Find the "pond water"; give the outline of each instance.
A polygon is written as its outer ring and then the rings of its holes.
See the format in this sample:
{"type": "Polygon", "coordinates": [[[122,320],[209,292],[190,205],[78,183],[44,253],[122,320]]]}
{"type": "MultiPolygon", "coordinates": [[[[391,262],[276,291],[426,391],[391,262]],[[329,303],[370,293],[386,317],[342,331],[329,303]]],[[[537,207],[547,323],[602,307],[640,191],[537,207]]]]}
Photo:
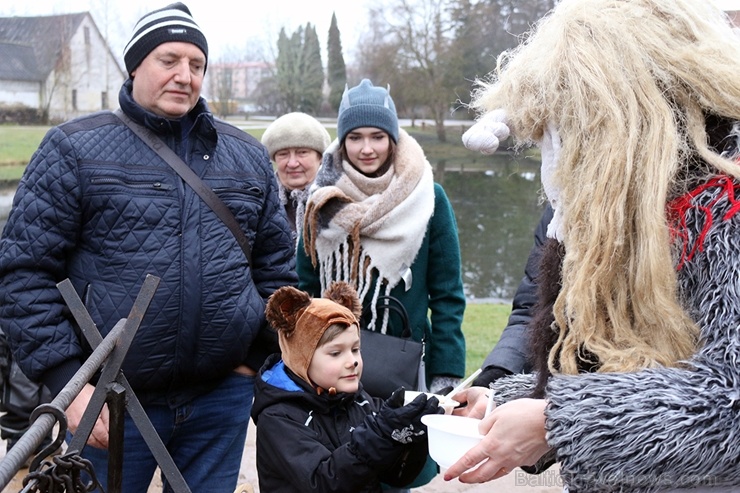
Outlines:
{"type": "Polygon", "coordinates": [[[463,265],[463,278],[466,294],[470,300],[511,300],[523,276],[526,260],[533,243],[533,233],[542,213],[542,208],[538,195],[541,188],[539,174],[540,162],[536,160],[504,154],[499,154],[487,158],[486,163],[475,163],[471,166],[435,166],[435,180],[442,184],[451,201],[457,218],[463,265]]]}
{"type": "MultiPolygon", "coordinates": [[[[533,242],[533,232],[542,212],[538,197],[540,188],[538,160],[503,153],[483,158],[473,158],[467,163],[451,163],[430,159],[434,168],[435,180],[442,184],[452,204],[458,224],[463,266],[463,279],[467,297],[471,300],[511,300],[522,277],[527,257],[533,242]]],[[[12,201],[14,187],[0,189],[0,227],[4,226],[12,201]]]]}

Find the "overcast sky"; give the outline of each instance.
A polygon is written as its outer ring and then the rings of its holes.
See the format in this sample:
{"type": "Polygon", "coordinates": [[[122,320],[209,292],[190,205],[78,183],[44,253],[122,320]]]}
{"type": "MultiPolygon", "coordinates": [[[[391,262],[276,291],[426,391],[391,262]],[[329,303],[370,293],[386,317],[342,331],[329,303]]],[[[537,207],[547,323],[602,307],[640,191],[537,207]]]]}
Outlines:
{"type": "MultiPolygon", "coordinates": [[[[275,56],[277,36],[283,27],[289,35],[308,22],[314,24],[324,53],[323,57],[326,64],[326,42],[332,13],[336,13],[345,60],[351,61],[360,35],[368,24],[367,13],[368,5],[381,3],[381,0],[185,0],[195,19],[206,34],[209,44],[209,57],[213,59],[223,59],[234,53],[243,53],[250,46],[258,46],[257,51],[269,59],[275,56]]],[[[145,13],[169,4],[172,0],[0,0],[0,16],[23,15],[46,15],[90,11],[103,34],[108,36],[112,49],[120,56],[136,22],[145,13]]],[[[740,0],[712,0],[721,8],[728,10],[740,10],[740,0]]]]}
{"type": "Polygon", "coordinates": [[[718,7],[725,10],[740,10],[740,0],[713,0],[718,7]]]}
{"type": "MultiPolygon", "coordinates": [[[[221,58],[236,50],[242,50],[250,44],[264,45],[262,51],[272,50],[265,55],[272,58],[280,29],[284,27],[288,35],[308,22],[315,25],[321,46],[325,50],[332,13],[336,13],[345,59],[351,59],[360,33],[367,24],[366,18],[368,0],[184,0],[195,20],[205,33],[209,43],[209,58],[221,58]]],[[[88,11],[92,13],[98,27],[105,35],[106,25],[112,49],[120,55],[138,19],[147,12],[166,6],[173,1],[165,0],[1,0],[0,5],[0,16],[47,15],[88,11]],[[106,22],[106,6],[110,20],[106,22]]]]}

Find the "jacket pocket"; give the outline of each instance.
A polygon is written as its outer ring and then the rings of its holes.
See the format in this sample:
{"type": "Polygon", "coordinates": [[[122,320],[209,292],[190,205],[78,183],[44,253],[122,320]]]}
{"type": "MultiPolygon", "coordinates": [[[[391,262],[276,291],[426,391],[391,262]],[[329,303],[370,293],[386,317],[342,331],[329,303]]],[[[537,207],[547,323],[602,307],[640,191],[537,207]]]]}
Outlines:
{"type": "Polygon", "coordinates": [[[213,189],[219,198],[224,202],[240,224],[244,229],[246,235],[252,239],[254,238],[254,232],[257,230],[260,219],[262,218],[265,200],[265,191],[257,185],[252,184],[241,186],[228,186],[214,187],[213,189]]]}
{"type": "Polygon", "coordinates": [[[141,191],[168,192],[174,189],[174,185],[165,183],[158,180],[130,180],[112,176],[98,176],[90,178],[90,193],[97,193],[103,192],[107,189],[113,191],[108,188],[127,190],[127,189],[141,191]]]}

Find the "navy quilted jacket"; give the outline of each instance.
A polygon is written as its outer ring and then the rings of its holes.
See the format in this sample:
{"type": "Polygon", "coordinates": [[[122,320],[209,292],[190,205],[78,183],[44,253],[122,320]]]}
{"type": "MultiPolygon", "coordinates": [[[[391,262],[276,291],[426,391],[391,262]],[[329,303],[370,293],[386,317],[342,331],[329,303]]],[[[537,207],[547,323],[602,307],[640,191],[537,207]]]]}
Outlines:
{"type": "Polygon", "coordinates": [[[264,319],[265,300],[277,287],[298,282],[294,270],[294,246],[290,228],[278,198],[276,182],[267,152],[255,139],[228,124],[213,119],[203,99],[190,114],[190,129],[145,111],[132,100],[130,79],[124,85],[118,100],[127,115],[158,133],[227,204],[251,241],[254,266],[248,268],[246,258],[229,229],[176,173],[109,111],[78,118],[50,130],[35,153],[21,181],[0,245],[0,320],[23,372],[33,379],[44,381],[55,394],[63,387],[91,351],[78,334],[55,284],[69,277],[103,335],[127,315],[147,273],[162,278],[122,368],[135,390],[158,392],[207,387],[243,362],[258,370],[268,354],[277,348],[264,319]]]}

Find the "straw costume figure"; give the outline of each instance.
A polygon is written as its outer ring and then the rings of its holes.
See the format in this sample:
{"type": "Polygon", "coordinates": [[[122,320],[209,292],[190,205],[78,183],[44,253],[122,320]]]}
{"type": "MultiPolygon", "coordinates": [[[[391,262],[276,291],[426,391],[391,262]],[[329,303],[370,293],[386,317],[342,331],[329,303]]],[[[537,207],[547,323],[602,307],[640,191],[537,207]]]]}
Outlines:
{"type": "Polygon", "coordinates": [[[683,491],[736,491],[740,483],[740,204],[740,167],[737,163],[740,111],[740,43],[725,15],[708,2],[692,0],[562,0],[519,48],[501,58],[497,71],[475,89],[472,105],[483,115],[464,137],[467,147],[489,153],[511,132],[520,145],[537,144],[542,148],[542,188],[555,211],[543,260],[537,315],[531,326],[536,376],[518,376],[494,382],[499,407],[484,421],[488,450],[498,450],[492,457],[479,446],[445,476],[475,483],[497,478],[518,466],[531,466],[545,454],[560,462],[560,472],[570,493],[683,491]],[[503,439],[530,444],[525,452],[507,450],[503,439]],[[511,434],[514,418],[534,423],[511,434]],[[490,459],[474,471],[463,472],[484,459],[490,459]]]}

